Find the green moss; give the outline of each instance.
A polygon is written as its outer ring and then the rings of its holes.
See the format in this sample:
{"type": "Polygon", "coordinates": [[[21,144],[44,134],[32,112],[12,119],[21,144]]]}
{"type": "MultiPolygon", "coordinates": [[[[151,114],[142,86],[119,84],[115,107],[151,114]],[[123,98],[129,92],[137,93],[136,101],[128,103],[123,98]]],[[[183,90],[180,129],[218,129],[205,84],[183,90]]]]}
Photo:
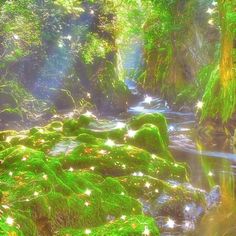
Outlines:
{"type": "Polygon", "coordinates": [[[63,126],[63,130],[64,134],[68,135],[72,135],[76,133],[79,128],[83,127],[87,127],[93,119],[93,118],[90,117],[85,115],[81,115],[78,119],[68,119],[64,121],[63,126]]]}
{"type": "Polygon", "coordinates": [[[84,169],[88,170],[94,167],[94,171],[104,176],[118,176],[132,174],[136,172],[141,172],[145,174],[168,179],[169,178],[175,178],[181,180],[188,180],[186,168],[183,164],[177,164],[164,158],[160,158],[154,155],[152,155],[146,151],[135,147],[126,145],[114,147],[102,146],[102,144],[95,145],[87,144],[80,144],[74,151],[68,155],[66,159],[63,157],[59,159],[61,162],[64,168],[68,168],[72,167],[76,169],[84,169]]]}
{"type": "MultiPolygon", "coordinates": [[[[142,235],[145,230],[145,229],[149,231],[150,235],[154,235],[156,236],[160,235],[157,227],[153,219],[142,215],[137,215],[139,216],[129,216],[124,220],[117,220],[109,223],[109,224],[95,228],[91,228],[91,234],[89,235],[96,236],[125,236],[130,235],[128,236],[142,235]]],[[[81,236],[85,235],[86,229],[81,230],[71,229],[64,229],[57,235],[62,236],[81,236]]]]}
{"type": "Polygon", "coordinates": [[[166,145],[163,140],[159,130],[159,128],[154,125],[150,124],[145,124],[138,130],[137,130],[134,136],[134,137],[128,139],[128,142],[133,145],[144,149],[152,153],[155,153],[165,157],[170,160],[174,160],[173,159],[171,155],[167,150],[168,150],[166,145]]]}
{"type": "Polygon", "coordinates": [[[142,176],[124,176],[117,178],[131,196],[135,198],[138,197],[141,199],[145,199],[149,201],[156,200],[160,195],[165,194],[169,196],[173,199],[178,200],[180,204],[187,201],[194,202],[203,203],[205,202],[203,194],[199,192],[188,189],[183,185],[178,182],[168,182],[151,176],[146,175],[142,176]]]}
{"type": "Polygon", "coordinates": [[[16,135],[18,133],[14,130],[3,130],[5,131],[0,131],[0,141],[5,141],[8,136],[16,135]]]}
{"type": "Polygon", "coordinates": [[[162,114],[158,113],[154,113],[150,114],[143,114],[136,116],[135,116],[131,119],[129,123],[130,127],[134,129],[138,129],[145,124],[152,124],[158,127],[159,131],[164,143],[167,144],[168,144],[169,140],[168,135],[167,122],[165,118],[162,114]]]}
{"type": "Polygon", "coordinates": [[[127,144],[128,140],[126,135],[127,129],[113,129],[100,132],[92,129],[93,125],[89,126],[87,122],[77,123],[80,118],[76,120],[70,120],[69,125],[64,122],[54,122],[44,127],[34,127],[28,131],[16,132],[11,131],[3,133],[1,143],[4,147],[11,146],[8,148],[0,151],[0,158],[1,162],[0,169],[0,195],[1,205],[11,206],[11,212],[6,208],[1,207],[3,217],[0,223],[0,232],[14,232],[18,235],[84,235],[84,230],[88,228],[92,230],[93,235],[135,235],[143,232],[147,228],[155,235],[160,235],[153,219],[142,215],[143,207],[140,200],[145,199],[151,207],[155,200],[162,192],[171,195],[174,200],[168,205],[152,206],[158,211],[174,213],[175,206],[191,200],[202,205],[196,193],[191,193],[183,186],[176,188],[166,181],[172,179],[182,182],[188,181],[187,166],[169,159],[167,146],[163,141],[158,127],[150,123],[141,125],[134,138],[135,146],[127,144]],[[156,148],[156,144],[159,149],[151,150],[162,153],[159,156],[152,154],[144,149],[156,148]],[[8,225],[5,220],[8,215],[15,219],[13,226],[8,225]],[[150,145],[147,140],[147,136],[155,141],[150,145]],[[58,148],[63,148],[62,152],[51,152],[58,148]],[[107,142],[107,139],[113,137],[114,142],[107,142]],[[145,143],[143,148],[135,147],[145,143]],[[61,128],[64,124],[64,132],[61,128]],[[151,184],[148,188],[147,182],[151,184]],[[154,190],[158,189],[158,193],[154,190]]]}
{"type": "Polygon", "coordinates": [[[77,130],[77,134],[86,134],[91,135],[97,138],[104,139],[110,139],[122,142],[124,142],[124,137],[127,131],[128,130],[124,128],[122,129],[117,128],[109,130],[97,130],[97,131],[93,129],[85,128],[81,128],[77,130]]]}

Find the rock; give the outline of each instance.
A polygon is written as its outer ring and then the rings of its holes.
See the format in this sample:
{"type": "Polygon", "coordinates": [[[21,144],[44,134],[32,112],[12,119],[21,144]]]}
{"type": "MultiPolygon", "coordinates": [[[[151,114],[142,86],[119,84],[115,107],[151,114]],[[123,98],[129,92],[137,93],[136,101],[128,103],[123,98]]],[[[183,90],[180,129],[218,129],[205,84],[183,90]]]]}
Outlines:
{"type": "Polygon", "coordinates": [[[206,196],[207,208],[210,209],[218,205],[219,205],[221,199],[221,195],[220,186],[214,186],[210,192],[211,193],[206,194],[206,196]]]}
{"type": "Polygon", "coordinates": [[[23,119],[22,114],[17,108],[15,109],[7,108],[1,111],[0,112],[0,120],[5,122],[16,121],[21,121],[23,119]]]}
{"type": "Polygon", "coordinates": [[[63,130],[64,134],[72,135],[73,134],[78,133],[79,128],[86,127],[92,122],[94,118],[85,115],[81,115],[78,119],[68,119],[64,121],[63,126],[63,130]]]}
{"type": "Polygon", "coordinates": [[[3,92],[0,92],[0,110],[2,110],[8,108],[12,108],[12,109],[17,107],[18,105],[16,100],[11,94],[3,92]]]}
{"type": "Polygon", "coordinates": [[[168,144],[169,141],[168,134],[167,122],[165,118],[162,114],[158,113],[154,113],[150,114],[143,114],[136,116],[135,116],[130,120],[129,125],[132,129],[138,129],[145,124],[151,124],[156,126],[157,127],[158,127],[160,134],[165,144],[168,144]]]}
{"type": "Polygon", "coordinates": [[[102,235],[118,235],[122,236],[133,235],[153,235],[158,236],[161,234],[160,233],[155,222],[152,218],[146,216],[140,215],[136,215],[138,216],[122,216],[125,218],[112,221],[111,220],[112,223],[107,225],[106,227],[104,226],[97,227],[90,230],[90,229],[79,230],[73,229],[63,229],[63,230],[59,232],[58,236],[63,236],[65,235],[72,236],[74,235],[81,236],[85,235],[86,231],[89,235],[93,236],[102,235]]]}
{"type": "Polygon", "coordinates": [[[71,94],[70,91],[63,89],[59,89],[61,90],[53,90],[53,94],[51,99],[53,103],[57,110],[66,110],[75,109],[75,103],[74,99],[71,94]]]}
{"type": "Polygon", "coordinates": [[[137,130],[134,136],[134,137],[128,139],[128,142],[133,145],[144,149],[152,153],[158,154],[158,155],[167,157],[167,158],[171,160],[172,159],[171,155],[168,151],[168,150],[167,146],[162,137],[159,129],[157,126],[150,124],[144,124],[141,128],[137,130]]]}

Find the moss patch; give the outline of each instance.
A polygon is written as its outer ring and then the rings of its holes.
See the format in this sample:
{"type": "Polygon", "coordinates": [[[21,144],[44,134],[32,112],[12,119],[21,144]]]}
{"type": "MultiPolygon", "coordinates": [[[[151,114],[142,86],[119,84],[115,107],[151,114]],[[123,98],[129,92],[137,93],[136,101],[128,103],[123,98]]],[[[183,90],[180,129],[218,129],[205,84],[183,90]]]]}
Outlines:
{"type": "Polygon", "coordinates": [[[199,205],[204,205],[204,194],[188,191],[184,185],[179,185],[176,189],[168,180],[172,180],[182,183],[188,181],[188,173],[184,164],[174,162],[168,155],[167,138],[163,142],[162,134],[166,128],[166,122],[162,118],[162,123],[157,122],[154,117],[146,123],[139,117],[131,119],[130,123],[123,128],[116,128],[96,130],[91,126],[91,122],[99,122],[83,116],[77,119],[62,121],[55,121],[44,127],[35,127],[27,131],[6,131],[1,133],[0,170],[0,190],[1,212],[0,235],[43,235],[47,236],[56,235],[84,235],[86,229],[91,231],[91,235],[139,235],[148,230],[151,235],[159,235],[158,227],[154,219],[157,215],[150,210],[145,211],[145,204],[165,215],[173,216],[176,210],[190,200],[199,205]],[[172,197],[170,204],[154,204],[160,195],[165,193],[172,197]],[[138,129],[131,146],[127,133],[131,126],[138,129]],[[147,143],[150,137],[156,141],[151,144],[147,143]],[[158,155],[149,152],[158,152],[158,155]],[[158,150],[150,149],[158,147],[158,150]]]}

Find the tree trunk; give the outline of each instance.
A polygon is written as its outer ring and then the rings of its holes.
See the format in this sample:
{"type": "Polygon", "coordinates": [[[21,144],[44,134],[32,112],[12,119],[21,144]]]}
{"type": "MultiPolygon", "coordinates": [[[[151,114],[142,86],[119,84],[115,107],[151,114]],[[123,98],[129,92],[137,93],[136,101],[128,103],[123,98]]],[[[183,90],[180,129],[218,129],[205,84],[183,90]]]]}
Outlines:
{"type": "Polygon", "coordinates": [[[221,47],[220,68],[220,74],[221,84],[223,88],[227,87],[228,83],[232,80],[234,75],[233,70],[234,65],[233,62],[233,52],[234,32],[233,34],[234,29],[233,25],[228,22],[227,16],[228,8],[232,8],[232,0],[219,0],[220,21],[221,31],[221,47]]]}

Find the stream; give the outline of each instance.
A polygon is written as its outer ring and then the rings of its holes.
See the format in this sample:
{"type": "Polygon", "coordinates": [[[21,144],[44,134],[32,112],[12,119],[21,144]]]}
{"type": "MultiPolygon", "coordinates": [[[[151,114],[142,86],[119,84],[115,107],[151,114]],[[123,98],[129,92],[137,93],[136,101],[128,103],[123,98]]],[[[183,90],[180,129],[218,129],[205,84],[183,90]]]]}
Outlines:
{"type": "MultiPolygon", "coordinates": [[[[152,97],[148,95],[141,95],[140,100],[136,103],[130,106],[126,114],[116,117],[104,117],[110,121],[110,123],[105,123],[104,126],[99,127],[99,129],[108,129],[113,127],[120,122],[126,122],[127,119],[133,115],[148,113],[154,113],[158,112],[164,114],[168,122],[168,126],[170,141],[169,147],[176,161],[185,162],[190,166],[190,182],[194,187],[208,191],[210,191],[216,185],[220,186],[221,192],[221,200],[220,209],[211,210],[197,227],[194,226],[194,231],[191,235],[202,236],[225,235],[232,236],[236,235],[236,229],[234,225],[236,221],[235,201],[234,197],[235,193],[236,159],[236,152],[230,144],[231,141],[220,135],[213,137],[200,135],[196,127],[196,122],[194,112],[183,112],[173,111],[164,100],[157,97],[152,97]],[[221,230],[222,234],[219,233],[219,226],[221,230]],[[225,212],[221,211],[223,208],[225,212]]],[[[189,235],[179,231],[178,225],[176,225],[176,230],[172,228],[171,232],[167,231],[162,231],[162,236],[183,235],[189,235]]],[[[136,95],[139,94],[133,81],[127,81],[127,85],[132,93],[136,95]]]]}

